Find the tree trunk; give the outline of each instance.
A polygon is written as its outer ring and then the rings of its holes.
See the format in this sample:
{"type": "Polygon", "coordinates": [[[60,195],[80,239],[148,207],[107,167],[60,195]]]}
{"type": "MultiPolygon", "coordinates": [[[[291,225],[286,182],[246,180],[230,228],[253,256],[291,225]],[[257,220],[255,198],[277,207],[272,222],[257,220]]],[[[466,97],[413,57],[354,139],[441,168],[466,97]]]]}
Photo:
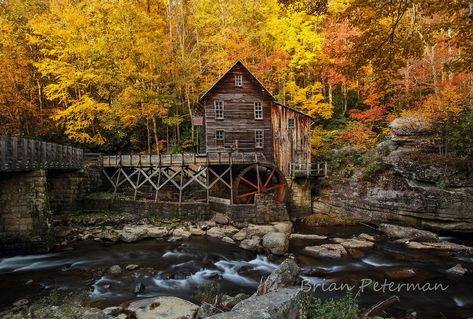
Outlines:
{"type": "MultiPolygon", "coordinates": [[[[452,52],[451,41],[449,41],[447,42],[448,48],[448,80],[451,85],[453,79],[452,64],[452,52]]],[[[447,32],[449,40],[452,38],[452,30],[450,27],[447,32]]]]}
{"type": "Polygon", "coordinates": [[[342,84],[342,89],[344,100],[344,107],[343,111],[342,116],[346,116],[345,115],[347,111],[348,105],[348,91],[347,86],[345,82],[345,80],[342,84]]]}
{"type": "Polygon", "coordinates": [[[157,129],[156,118],[154,117],[151,119],[153,120],[154,136],[156,147],[156,151],[158,155],[160,153],[159,146],[158,132],[157,129]]]}
{"type": "Polygon", "coordinates": [[[434,45],[429,49],[431,50],[427,49],[429,52],[429,56],[431,67],[432,77],[435,94],[438,95],[439,93],[438,83],[438,79],[437,70],[435,62],[435,45],[434,45]]]}
{"type": "Polygon", "coordinates": [[[193,114],[191,105],[189,89],[188,85],[186,85],[185,93],[185,97],[187,102],[188,111],[190,116],[191,122],[191,139],[193,146],[195,142],[195,130],[193,120],[193,114]]]}
{"type": "Polygon", "coordinates": [[[329,80],[328,83],[328,90],[329,104],[333,106],[333,86],[331,80],[329,80]]]}
{"type": "Polygon", "coordinates": [[[41,132],[43,129],[43,116],[42,112],[43,108],[42,89],[41,84],[39,80],[36,81],[38,88],[38,94],[39,110],[40,128],[41,132]]]}
{"type": "Polygon", "coordinates": [[[169,152],[169,125],[166,125],[166,151],[169,152]]]}
{"type": "Polygon", "coordinates": [[[151,154],[151,140],[150,133],[149,122],[149,118],[146,119],[146,124],[147,140],[147,144],[148,154],[151,154]]]}
{"type": "Polygon", "coordinates": [[[180,145],[180,126],[179,121],[176,125],[176,141],[177,145],[180,145]]]}

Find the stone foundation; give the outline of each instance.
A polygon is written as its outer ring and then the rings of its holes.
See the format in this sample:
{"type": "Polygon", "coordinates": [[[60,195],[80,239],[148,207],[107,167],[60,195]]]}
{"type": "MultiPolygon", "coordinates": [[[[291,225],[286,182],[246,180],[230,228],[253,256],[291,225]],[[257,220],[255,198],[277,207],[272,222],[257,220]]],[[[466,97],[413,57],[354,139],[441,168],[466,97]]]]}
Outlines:
{"type": "Polygon", "coordinates": [[[214,213],[212,212],[208,203],[198,203],[200,202],[190,203],[160,202],[149,201],[114,199],[101,199],[87,198],[83,200],[82,209],[84,211],[112,211],[134,213],[142,215],[153,216],[164,218],[176,218],[188,221],[203,221],[211,219],[214,213]]]}
{"type": "Polygon", "coordinates": [[[102,174],[100,168],[88,167],[79,171],[67,172],[58,172],[54,171],[48,172],[49,203],[52,213],[77,211],[81,209],[81,205],[84,198],[87,194],[98,191],[102,186],[102,174]]]}
{"type": "Polygon", "coordinates": [[[221,203],[211,203],[212,210],[223,213],[229,217],[232,220],[236,222],[244,222],[256,224],[266,224],[279,221],[288,221],[289,217],[286,206],[287,205],[276,202],[271,195],[263,194],[255,194],[255,204],[244,204],[232,205],[221,203]]]}
{"type": "Polygon", "coordinates": [[[44,251],[48,250],[52,245],[52,238],[50,234],[49,220],[50,212],[48,199],[47,176],[47,172],[42,170],[37,171],[21,173],[5,173],[0,176],[0,248],[1,246],[0,255],[8,255],[19,252],[44,251]]]}
{"type": "Polygon", "coordinates": [[[289,215],[292,220],[301,218],[312,214],[312,192],[314,181],[311,179],[292,179],[294,180],[288,180],[289,194],[287,203],[289,215]]]}
{"type": "Polygon", "coordinates": [[[0,179],[0,255],[6,255],[31,252],[46,251],[53,245],[53,237],[50,232],[50,218],[52,214],[64,211],[79,211],[82,200],[86,193],[97,190],[101,185],[101,171],[96,168],[86,168],[79,171],[51,171],[39,170],[28,172],[2,173],[0,179]]]}

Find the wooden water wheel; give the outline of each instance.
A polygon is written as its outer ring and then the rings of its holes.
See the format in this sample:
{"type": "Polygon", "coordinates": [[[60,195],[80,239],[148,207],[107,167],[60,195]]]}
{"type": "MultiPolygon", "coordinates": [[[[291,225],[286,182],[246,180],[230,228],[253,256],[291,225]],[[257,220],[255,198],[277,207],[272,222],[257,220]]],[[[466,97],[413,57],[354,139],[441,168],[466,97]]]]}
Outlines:
{"type": "Polygon", "coordinates": [[[272,195],[277,202],[284,203],[286,199],[287,191],[287,185],[285,177],[277,167],[271,164],[253,164],[240,171],[233,181],[233,185],[234,203],[239,204],[245,204],[254,203],[255,195],[259,193],[266,193],[272,195]]]}

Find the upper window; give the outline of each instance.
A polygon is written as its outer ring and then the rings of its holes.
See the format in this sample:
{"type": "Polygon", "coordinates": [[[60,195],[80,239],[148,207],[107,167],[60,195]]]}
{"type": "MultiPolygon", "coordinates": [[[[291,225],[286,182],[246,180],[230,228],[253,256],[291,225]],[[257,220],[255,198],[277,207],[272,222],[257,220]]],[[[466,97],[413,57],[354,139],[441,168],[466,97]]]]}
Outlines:
{"type": "Polygon", "coordinates": [[[224,130],[216,130],[216,146],[224,146],[224,138],[225,140],[224,134],[224,130]]]}
{"type": "Polygon", "coordinates": [[[263,148],[264,137],[264,133],[263,130],[255,130],[255,147],[258,148],[263,148]]]}
{"type": "Polygon", "coordinates": [[[215,118],[218,119],[224,119],[224,105],[223,101],[215,101],[215,118]]]}
{"type": "Polygon", "coordinates": [[[254,105],[254,117],[256,120],[260,120],[263,119],[263,112],[262,103],[260,102],[255,102],[254,105]]]}
{"type": "Polygon", "coordinates": [[[240,87],[242,86],[242,75],[235,75],[235,86],[240,87]]]}
{"type": "Polygon", "coordinates": [[[295,119],[293,118],[289,118],[288,121],[288,128],[295,128],[296,126],[295,119]]]}

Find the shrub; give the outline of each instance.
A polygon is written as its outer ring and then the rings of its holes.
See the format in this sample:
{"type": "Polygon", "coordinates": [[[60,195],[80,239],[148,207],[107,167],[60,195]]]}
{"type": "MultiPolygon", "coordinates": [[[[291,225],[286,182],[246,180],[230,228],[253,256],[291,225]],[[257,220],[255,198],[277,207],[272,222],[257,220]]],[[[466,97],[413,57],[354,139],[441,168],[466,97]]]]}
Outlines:
{"type": "Polygon", "coordinates": [[[385,166],[382,159],[382,155],[375,149],[365,152],[361,158],[361,172],[364,179],[368,179],[375,176],[384,170],[385,166]]]}
{"type": "Polygon", "coordinates": [[[198,288],[195,295],[195,299],[199,301],[200,303],[217,304],[221,296],[221,289],[220,285],[213,283],[209,283],[199,286],[198,288]]]}
{"type": "Polygon", "coordinates": [[[356,301],[349,292],[346,296],[340,299],[332,299],[325,301],[320,300],[304,294],[300,299],[298,303],[299,309],[299,315],[298,319],[356,319],[360,318],[359,314],[360,310],[356,302],[356,301]]]}

